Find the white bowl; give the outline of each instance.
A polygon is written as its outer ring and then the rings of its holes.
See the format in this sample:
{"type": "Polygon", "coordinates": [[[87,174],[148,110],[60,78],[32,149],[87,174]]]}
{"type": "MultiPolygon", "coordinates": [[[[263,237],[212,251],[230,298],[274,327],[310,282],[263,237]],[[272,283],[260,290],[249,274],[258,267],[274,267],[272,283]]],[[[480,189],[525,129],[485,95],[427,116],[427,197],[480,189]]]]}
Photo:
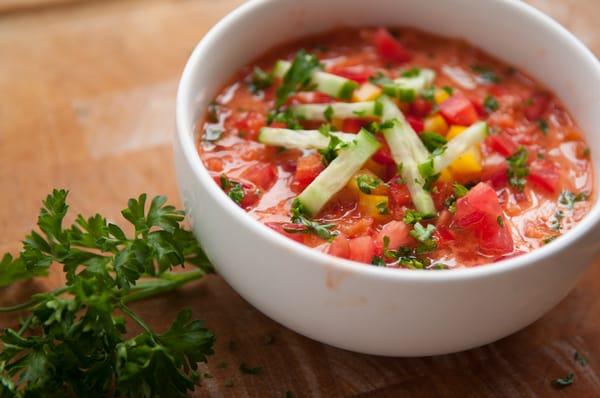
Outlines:
{"type": "Polygon", "coordinates": [[[292,241],[254,220],[230,200],[212,180],[196,152],[195,124],[205,111],[207,104],[238,69],[275,45],[292,39],[342,26],[413,26],[445,36],[463,38],[490,53],[526,71],[555,91],[574,116],[583,130],[594,155],[600,152],[600,65],[596,58],[573,36],[553,20],[520,1],[494,0],[376,0],[258,0],[245,3],[224,18],[206,34],[190,57],[180,82],[177,100],[177,132],[175,140],[175,160],[179,187],[195,233],[218,271],[239,294],[266,315],[301,334],[331,345],[359,352],[392,356],[421,356],[456,352],[489,343],[515,332],[536,320],[566,296],[585,269],[600,252],[600,207],[597,203],[587,217],[571,231],[551,244],[534,252],[494,264],[474,268],[443,271],[398,270],[367,266],[328,256],[292,241]]]}

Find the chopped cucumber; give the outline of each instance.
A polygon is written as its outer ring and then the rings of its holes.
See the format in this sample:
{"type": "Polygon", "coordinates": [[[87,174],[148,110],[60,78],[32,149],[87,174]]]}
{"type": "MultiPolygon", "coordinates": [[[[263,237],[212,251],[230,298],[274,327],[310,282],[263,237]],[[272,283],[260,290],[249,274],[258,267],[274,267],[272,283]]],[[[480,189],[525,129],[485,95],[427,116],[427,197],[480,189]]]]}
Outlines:
{"type": "MultiPolygon", "coordinates": [[[[327,148],[330,141],[329,137],[317,130],[295,130],[280,128],[262,127],[257,140],[266,145],[278,146],[293,149],[313,149],[322,150],[327,148]]],[[[331,132],[330,135],[338,137],[342,142],[349,142],[357,138],[356,134],[345,133],[341,132],[331,132]]]]}
{"type": "Polygon", "coordinates": [[[447,143],[445,149],[441,154],[432,156],[430,160],[432,163],[432,173],[435,174],[439,173],[443,170],[470,148],[481,143],[485,139],[488,134],[488,126],[486,122],[477,122],[447,143]]]}
{"type": "Polygon", "coordinates": [[[334,195],[343,188],[357,171],[360,170],[369,159],[379,148],[380,144],[374,136],[363,128],[357,135],[355,140],[351,141],[348,146],[341,150],[336,158],[316,178],[296,199],[302,206],[309,216],[313,216],[317,214],[334,195]]]}
{"type": "Polygon", "coordinates": [[[413,77],[403,77],[395,79],[392,83],[383,84],[383,90],[385,94],[395,98],[399,98],[403,102],[413,102],[422,91],[432,85],[436,75],[434,71],[429,69],[421,69],[418,75],[413,77]]]}
{"type": "Polygon", "coordinates": [[[382,126],[390,125],[383,129],[384,136],[390,148],[392,156],[400,169],[400,173],[408,188],[413,202],[418,211],[428,216],[432,216],[436,214],[436,210],[431,196],[424,188],[425,182],[419,171],[418,165],[426,160],[429,153],[417,135],[408,123],[400,110],[388,97],[382,97],[381,101],[383,105],[383,121],[382,126]]]}
{"type": "Polygon", "coordinates": [[[377,101],[364,101],[366,102],[342,103],[344,102],[325,104],[312,104],[294,105],[289,108],[297,117],[307,119],[305,120],[327,121],[332,118],[374,118],[380,116],[382,109],[381,104],[377,101]]]}
{"type": "MultiPolygon", "coordinates": [[[[345,99],[351,99],[353,92],[359,85],[352,80],[326,72],[320,71],[314,71],[311,75],[311,83],[315,85],[316,90],[336,98],[345,99]]],[[[283,78],[291,66],[291,62],[282,60],[279,60],[275,65],[273,72],[274,76],[281,78],[283,78]]]]}

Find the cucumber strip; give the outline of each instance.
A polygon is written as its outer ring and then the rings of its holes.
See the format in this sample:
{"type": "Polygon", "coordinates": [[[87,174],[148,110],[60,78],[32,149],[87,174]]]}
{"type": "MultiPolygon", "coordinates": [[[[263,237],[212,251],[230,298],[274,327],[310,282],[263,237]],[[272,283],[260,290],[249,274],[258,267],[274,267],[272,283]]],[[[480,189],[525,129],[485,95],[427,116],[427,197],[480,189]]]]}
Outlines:
{"type": "Polygon", "coordinates": [[[433,173],[435,174],[439,173],[451,164],[455,160],[471,147],[479,144],[488,136],[488,126],[486,122],[477,122],[469,127],[469,128],[451,140],[447,143],[444,152],[431,158],[433,162],[433,173]]]}
{"type": "MultiPolygon", "coordinates": [[[[282,147],[290,149],[315,149],[320,150],[327,149],[331,139],[317,130],[295,130],[280,128],[262,127],[257,140],[263,144],[282,147]]],[[[337,132],[331,132],[330,134],[337,137],[344,142],[349,142],[357,138],[356,134],[337,132]]]]}
{"type": "Polygon", "coordinates": [[[400,173],[408,188],[413,202],[418,211],[428,216],[432,216],[436,214],[436,210],[431,196],[424,188],[425,182],[418,168],[418,164],[425,161],[429,153],[396,105],[388,98],[382,96],[381,101],[383,104],[383,121],[382,125],[390,124],[392,125],[383,129],[384,136],[390,148],[391,153],[394,160],[400,169],[400,173]]]}
{"type": "Polygon", "coordinates": [[[375,101],[360,102],[346,103],[342,102],[325,104],[312,104],[294,105],[289,107],[292,113],[299,117],[307,120],[326,121],[330,118],[374,118],[381,115],[381,106],[379,102],[375,101]]]}
{"type": "Polygon", "coordinates": [[[413,102],[420,93],[425,89],[429,87],[433,84],[436,75],[434,71],[429,69],[422,69],[416,77],[403,77],[393,80],[393,83],[385,84],[383,86],[383,90],[385,94],[399,99],[403,102],[413,102]]]}
{"type": "MultiPolygon", "coordinates": [[[[336,98],[345,99],[351,99],[353,92],[359,85],[355,81],[329,73],[321,71],[314,71],[311,75],[311,83],[316,86],[316,90],[336,98]]],[[[291,66],[291,62],[282,60],[277,61],[273,70],[273,73],[275,77],[283,78],[291,66]]]]}
{"type": "Polygon", "coordinates": [[[360,170],[369,159],[379,148],[380,144],[374,136],[366,130],[362,129],[353,141],[345,148],[341,150],[336,158],[304,190],[297,198],[298,201],[309,216],[313,216],[317,214],[334,195],[343,188],[357,171],[360,170]]]}

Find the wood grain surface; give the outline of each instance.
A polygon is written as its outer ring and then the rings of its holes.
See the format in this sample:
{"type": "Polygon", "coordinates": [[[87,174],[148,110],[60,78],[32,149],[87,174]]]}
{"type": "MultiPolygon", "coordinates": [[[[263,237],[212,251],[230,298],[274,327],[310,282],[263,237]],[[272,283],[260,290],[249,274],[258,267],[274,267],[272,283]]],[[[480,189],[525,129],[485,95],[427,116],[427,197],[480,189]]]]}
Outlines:
{"type": "MultiPolygon", "coordinates": [[[[175,87],[186,59],[197,41],[218,19],[239,4],[240,0],[150,0],[146,1],[54,0],[0,0],[0,251],[19,251],[19,241],[32,227],[43,196],[55,186],[71,189],[70,204],[74,211],[88,214],[98,211],[117,220],[128,198],[142,192],[167,194],[178,205],[170,142],[174,124],[175,87]]],[[[491,345],[458,354],[427,358],[395,359],[354,354],[312,341],[282,327],[253,309],[218,276],[211,276],[176,293],[134,305],[159,330],[183,307],[189,307],[218,335],[217,350],[205,370],[214,377],[206,379],[193,396],[282,397],[290,390],[295,396],[334,397],[552,397],[557,396],[600,397],[600,266],[590,268],[572,293],[558,307],[524,330],[491,345]],[[560,391],[551,386],[551,380],[575,372],[575,384],[560,391]],[[241,362],[264,368],[261,375],[245,375],[237,369],[241,362]],[[589,358],[589,364],[584,367],[572,360],[575,350],[589,358]]],[[[530,0],[535,6],[556,17],[600,55],[599,0],[530,0]]],[[[46,279],[0,290],[0,305],[12,303],[38,289],[45,289],[62,283],[55,274],[46,279]]],[[[12,324],[15,318],[0,318],[0,327],[12,324]]]]}

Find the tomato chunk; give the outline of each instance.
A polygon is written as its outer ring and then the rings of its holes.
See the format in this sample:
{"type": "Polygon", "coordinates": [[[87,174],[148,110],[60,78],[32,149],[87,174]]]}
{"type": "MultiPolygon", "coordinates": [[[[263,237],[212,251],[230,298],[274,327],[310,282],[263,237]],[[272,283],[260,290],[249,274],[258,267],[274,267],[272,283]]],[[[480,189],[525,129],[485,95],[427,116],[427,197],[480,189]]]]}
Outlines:
{"type": "Polygon", "coordinates": [[[343,132],[352,133],[358,133],[367,122],[363,120],[355,118],[348,118],[343,120],[342,129],[343,132]]]}
{"type": "Polygon", "coordinates": [[[289,228],[299,224],[295,224],[284,222],[286,223],[278,222],[266,222],[265,225],[279,233],[287,237],[300,243],[303,243],[304,237],[302,233],[290,233],[285,230],[289,228]]]}
{"type": "Polygon", "coordinates": [[[540,119],[544,114],[548,108],[550,104],[551,99],[549,94],[541,92],[537,92],[525,103],[524,114],[528,120],[533,121],[540,119]]]}
{"type": "Polygon", "coordinates": [[[410,105],[410,113],[417,117],[422,118],[426,116],[431,112],[432,108],[432,103],[422,98],[418,98],[410,105]]]}
{"type": "Polygon", "coordinates": [[[242,133],[245,138],[251,140],[256,140],[260,131],[260,129],[266,125],[266,119],[264,115],[260,113],[254,111],[250,111],[237,114],[232,118],[233,127],[237,129],[241,135],[242,133]]]}
{"type": "Polygon", "coordinates": [[[424,129],[424,121],[420,118],[408,115],[406,118],[408,122],[411,126],[415,132],[419,133],[423,131],[424,129]]]}
{"type": "Polygon", "coordinates": [[[477,237],[480,249],[483,253],[497,255],[502,255],[507,254],[513,251],[513,242],[510,229],[507,224],[495,191],[491,186],[485,183],[479,183],[466,195],[458,200],[456,206],[455,222],[458,226],[471,232],[477,237]]]}
{"type": "Polygon", "coordinates": [[[263,190],[267,190],[272,187],[275,182],[277,178],[277,172],[276,167],[272,164],[263,162],[259,162],[249,167],[241,174],[241,178],[242,178],[251,182],[263,190]]]}
{"type": "Polygon", "coordinates": [[[504,133],[499,133],[501,134],[492,135],[486,138],[486,145],[493,150],[506,157],[513,155],[517,150],[518,146],[513,139],[509,135],[504,133]]]}
{"type": "Polygon", "coordinates": [[[338,257],[348,259],[350,255],[350,249],[349,240],[342,234],[340,234],[332,241],[328,249],[328,254],[338,257]]]}
{"type": "Polygon", "coordinates": [[[334,66],[329,69],[329,73],[331,73],[354,81],[358,83],[365,83],[374,72],[373,68],[367,65],[354,65],[352,66],[334,66]]]}
{"type": "Polygon", "coordinates": [[[410,193],[406,184],[401,183],[394,179],[389,185],[389,190],[391,201],[393,206],[399,207],[411,205],[412,201],[410,193]]]}
{"type": "Polygon", "coordinates": [[[410,243],[412,240],[409,234],[410,230],[409,226],[403,222],[394,220],[389,222],[383,226],[381,230],[377,235],[375,239],[375,244],[377,253],[381,254],[383,250],[385,237],[389,238],[388,248],[391,250],[395,250],[410,243]]]}
{"type": "Polygon", "coordinates": [[[483,168],[482,172],[481,181],[488,181],[493,187],[497,189],[502,188],[508,185],[508,166],[506,162],[492,165],[487,165],[483,168]]]}
{"type": "Polygon", "coordinates": [[[349,259],[355,261],[370,264],[375,253],[375,246],[373,241],[370,236],[364,236],[356,238],[349,240],[349,259]]]}
{"type": "Polygon", "coordinates": [[[551,194],[555,194],[559,191],[560,179],[560,173],[556,166],[551,161],[539,161],[535,160],[530,166],[530,172],[528,178],[530,182],[544,191],[551,194]]]}
{"type": "Polygon", "coordinates": [[[312,154],[299,158],[297,162],[296,170],[293,184],[295,189],[299,191],[303,190],[307,186],[317,177],[324,168],[324,167],[320,154],[312,154]]]}
{"type": "Polygon", "coordinates": [[[379,28],[374,34],[373,41],[378,53],[381,57],[394,62],[403,63],[408,61],[411,59],[411,55],[407,49],[397,40],[393,37],[387,29],[383,28],[379,28]]]}
{"type": "Polygon", "coordinates": [[[457,93],[440,104],[440,111],[443,117],[447,120],[449,124],[468,126],[472,124],[478,120],[478,114],[472,102],[462,93],[457,93]]]}

